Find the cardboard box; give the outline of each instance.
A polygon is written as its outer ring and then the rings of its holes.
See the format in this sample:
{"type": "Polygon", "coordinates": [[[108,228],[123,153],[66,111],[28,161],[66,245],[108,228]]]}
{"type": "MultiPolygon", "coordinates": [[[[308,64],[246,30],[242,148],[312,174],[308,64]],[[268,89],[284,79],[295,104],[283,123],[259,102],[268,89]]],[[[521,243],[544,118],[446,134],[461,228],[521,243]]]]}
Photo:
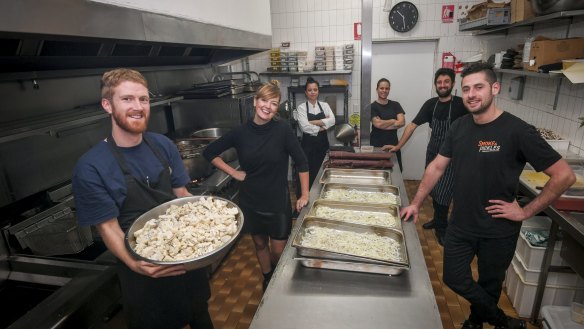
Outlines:
{"type": "Polygon", "coordinates": [[[536,16],[532,8],[530,0],[511,0],[511,23],[521,22],[525,20],[536,16]]]}
{"type": "Polygon", "coordinates": [[[537,72],[540,66],[549,64],[562,62],[563,59],[579,58],[584,56],[584,38],[569,38],[571,39],[547,40],[537,40],[531,43],[531,47],[529,55],[529,61],[527,66],[527,70],[537,72]]]}
{"type": "Polygon", "coordinates": [[[498,8],[502,8],[506,6],[506,4],[504,3],[493,3],[489,1],[481,3],[475,5],[470,8],[466,17],[466,21],[473,21],[482,18],[486,17],[488,12],[488,9],[498,8]]]}

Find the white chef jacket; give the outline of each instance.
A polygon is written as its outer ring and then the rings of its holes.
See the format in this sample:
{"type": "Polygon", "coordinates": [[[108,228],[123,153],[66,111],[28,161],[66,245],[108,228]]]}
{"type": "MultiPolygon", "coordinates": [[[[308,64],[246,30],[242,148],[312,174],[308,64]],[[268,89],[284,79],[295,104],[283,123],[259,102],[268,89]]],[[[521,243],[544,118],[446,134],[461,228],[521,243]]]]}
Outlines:
{"type": "MultiPolygon", "coordinates": [[[[304,133],[314,136],[318,135],[320,130],[320,126],[314,125],[309,123],[307,117],[306,105],[308,104],[308,106],[310,113],[316,115],[320,113],[320,109],[317,104],[313,105],[309,102],[302,102],[297,108],[297,120],[299,124],[300,130],[304,133]]],[[[325,124],[324,128],[328,130],[331,127],[335,125],[335,116],[327,102],[321,102],[317,101],[321,106],[326,118],[322,119],[323,123],[325,124]]]]}

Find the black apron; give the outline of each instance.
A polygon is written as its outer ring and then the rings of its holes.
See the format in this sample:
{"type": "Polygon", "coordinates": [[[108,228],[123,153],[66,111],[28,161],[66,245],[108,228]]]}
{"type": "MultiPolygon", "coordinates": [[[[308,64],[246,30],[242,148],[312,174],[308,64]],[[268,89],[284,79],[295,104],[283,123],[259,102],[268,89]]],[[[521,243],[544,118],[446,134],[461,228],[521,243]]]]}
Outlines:
{"type": "MultiPolygon", "coordinates": [[[[207,301],[210,296],[210,291],[207,272],[205,268],[188,272],[184,275],[154,279],[137,273],[128,268],[124,263],[120,262],[119,275],[121,285],[123,305],[128,321],[128,328],[162,328],[181,328],[188,324],[193,328],[212,328],[207,308],[207,301]]],[[[121,208],[118,220],[125,233],[137,217],[160,204],[174,199],[171,182],[171,168],[166,160],[144,135],[143,142],[149,147],[165,168],[160,174],[156,183],[146,182],[138,179],[131,175],[129,168],[122,154],[116,145],[111,135],[107,142],[123,172],[127,189],[126,198],[121,208]]]]}
{"type": "MultiPolygon", "coordinates": [[[[451,124],[451,114],[452,98],[449,103],[448,116],[446,120],[438,120],[435,115],[436,109],[440,101],[437,99],[432,115],[432,120],[429,127],[432,129],[429,143],[427,148],[426,157],[426,166],[436,157],[444,141],[451,124]]],[[[449,205],[452,199],[453,193],[453,186],[454,180],[452,167],[449,163],[443,175],[434,187],[430,194],[435,202],[441,205],[449,205]]]]}
{"type": "MultiPolygon", "coordinates": [[[[328,140],[327,131],[323,130],[318,133],[316,137],[303,132],[301,145],[307,158],[309,166],[309,186],[313,186],[312,185],[329,148],[329,144],[328,140]]],[[[319,114],[312,114],[309,110],[309,103],[306,101],[307,121],[326,119],[326,116],[319,102],[317,100],[317,104],[320,110],[319,114]]]]}

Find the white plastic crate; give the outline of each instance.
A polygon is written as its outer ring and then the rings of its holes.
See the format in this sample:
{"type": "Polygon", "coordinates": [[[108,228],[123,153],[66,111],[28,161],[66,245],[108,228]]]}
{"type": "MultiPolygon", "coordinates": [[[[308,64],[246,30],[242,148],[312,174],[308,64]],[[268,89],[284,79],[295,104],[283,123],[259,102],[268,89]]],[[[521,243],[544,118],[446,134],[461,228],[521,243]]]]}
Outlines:
{"type": "MultiPolygon", "coordinates": [[[[580,287],[584,288],[584,279],[575,273],[548,272],[547,285],[568,286],[580,287]]],[[[540,276],[541,270],[529,270],[515,252],[512,262],[519,274],[524,280],[526,283],[533,284],[537,284],[540,276]]]]}
{"type": "Polygon", "coordinates": [[[554,150],[561,151],[565,151],[569,149],[569,144],[570,144],[569,140],[546,140],[554,150]]]}
{"type": "Polygon", "coordinates": [[[548,305],[541,308],[541,314],[543,318],[542,325],[544,329],[584,329],[584,325],[575,322],[571,320],[570,311],[570,306],[550,306],[548,305]]]}
{"type": "MultiPolygon", "coordinates": [[[[522,278],[513,264],[511,264],[506,273],[506,290],[507,294],[519,316],[527,318],[531,316],[535,295],[537,288],[537,284],[526,283],[524,279],[522,278]]],[[[584,288],[580,288],[569,286],[557,286],[548,284],[545,289],[541,306],[550,305],[567,306],[573,301],[578,301],[584,299],[584,288]]],[[[542,316],[540,312],[540,317],[542,316]]]]}
{"type": "MultiPolygon", "coordinates": [[[[525,221],[522,226],[516,249],[516,255],[518,257],[528,270],[537,271],[541,270],[544,255],[546,248],[544,247],[540,247],[532,246],[525,237],[524,231],[529,230],[549,230],[552,221],[547,217],[543,216],[537,216],[525,221]]],[[[556,241],[551,263],[554,266],[559,266],[566,265],[565,261],[560,257],[561,241],[556,241]]]]}

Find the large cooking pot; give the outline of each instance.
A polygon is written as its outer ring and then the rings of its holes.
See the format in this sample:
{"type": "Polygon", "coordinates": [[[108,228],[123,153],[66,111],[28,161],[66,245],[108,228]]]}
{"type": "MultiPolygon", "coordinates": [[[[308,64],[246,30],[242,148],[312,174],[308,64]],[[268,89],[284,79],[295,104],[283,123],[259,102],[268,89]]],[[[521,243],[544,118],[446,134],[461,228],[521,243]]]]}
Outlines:
{"type": "Polygon", "coordinates": [[[531,0],[531,5],[534,12],[539,15],[544,15],[562,11],[568,11],[584,9],[584,0],[531,0]]]}
{"type": "Polygon", "coordinates": [[[180,141],[175,141],[185,167],[191,179],[197,179],[207,177],[213,173],[213,165],[206,160],[203,156],[202,153],[206,147],[206,144],[195,140],[178,140],[180,141]]]}
{"type": "Polygon", "coordinates": [[[193,138],[201,138],[216,139],[220,137],[226,133],[231,129],[227,128],[208,128],[206,129],[198,130],[191,134],[192,139],[193,138]]]}
{"type": "MultiPolygon", "coordinates": [[[[206,128],[208,129],[198,130],[191,134],[191,138],[195,140],[204,140],[208,142],[212,142],[226,133],[231,129],[229,128],[206,128]]],[[[237,160],[238,158],[236,150],[234,148],[230,148],[224,152],[220,155],[224,162],[231,162],[237,160]]]]}

